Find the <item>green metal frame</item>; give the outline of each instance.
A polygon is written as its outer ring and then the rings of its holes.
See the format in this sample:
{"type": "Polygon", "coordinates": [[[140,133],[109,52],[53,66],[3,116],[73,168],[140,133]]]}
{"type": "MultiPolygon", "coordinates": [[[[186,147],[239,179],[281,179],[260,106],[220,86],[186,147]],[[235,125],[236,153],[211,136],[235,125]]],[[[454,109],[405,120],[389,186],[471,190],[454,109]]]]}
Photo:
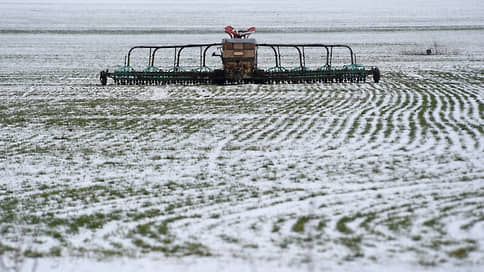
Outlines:
{"type": "Polygon", "coordinates": [[[380,80],[380,73],[377,67],[365,67],[364,65],[355,63],[355,56],[351,48],[347,45],[307,44],[256,44],[257,48],[262,47],[270,47],[274,53],[275,66],[263,70],[257,69],[257,58],[254,72],[250,78],[228,81],[225,77],[223,70],[213,68],[206,66],[206,55],[209,48],[223,45],[219,43],[206,44],[173,45],[167,46],[134,46],[128,52],[125,65],[117,69],[112,73],[103,70],[100,75],[101,83],[105,86],[108,78],[112,78],[116,84],[199,84],[214,84],[263,83],[283,82],[292,83],[315,82],[364,82],[369,75],[373,75],[375,83],[380,80]],[[326,51],[326,63],[313,70],[309,69],[306,65],[305,48],[320,48],[326,51]],[[191,70],[187,70],[180,65],[181,53],[186,48],[200,48],[199,66],[191,70]],[[131,53],[136,49],[150,49],[149,65],[141,71],[136,71],[130,64],[131,53]],[[280,48],[294,48],[298,54],[299,65],[291,69],[281,65],[280,48]],[[157,51],[174,49],[173,65],[165,71],[154,65],[157,51]],[[345,65],[341,68],[332,67],[333,48],[347,48],[350,53],[350,64],[345,65]]]}

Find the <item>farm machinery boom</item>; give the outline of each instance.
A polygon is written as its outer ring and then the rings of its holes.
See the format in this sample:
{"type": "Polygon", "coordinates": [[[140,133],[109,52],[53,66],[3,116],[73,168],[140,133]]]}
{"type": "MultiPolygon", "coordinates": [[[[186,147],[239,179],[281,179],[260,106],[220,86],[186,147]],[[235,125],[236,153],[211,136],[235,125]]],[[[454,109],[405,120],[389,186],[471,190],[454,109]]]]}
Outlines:
{"type": "Polygon", "coordinates": [[[368,76],[372,76],[375,83],[380,81],[380,70],[376,67],[367,67],[355,63],[356,56],[348,45],[338,44],[287,44],[257,43],[255,39],[248,37],[255,31],[255,27],[244,31],[236,31],[228,25],[224,30],[231,37],[219,43],[152,46],[148,45],[134,46],[129,50],[125,60],[125,65],[113,72],[101,71],[100,76],[101,84],[106,85],[110,77],[115,84],[126,85],[190,84],[231,84],[254,83],[311,83],[322,82],[326,83],[335,82],[365,82],[368,76]],[[150,50],[148,66],[139,72],[131,66],[132,51],[141,49],[150,50]],[[198,66],[192,69],[186,69],[180,65],[181,54],[188,48],[194,48],[199,50],[198,66]],[[308,49],[321,49],[324,61],[317,69],[310,69],[306,67],[306,53],[308,49]],[[161,50],[174,50],[173,65],[168,69],[164,70],[155,65],[156,55],[161,50]],[[294,49],[297,53],[296,67],[290,69],[281,65],[281,49],[294,49]],[[273,53],[274,66],[264,69],[258,69],[258,51],[264,48],[273,53]],[[337,48],[343,48],[349,51],[348,64],[338,68],[333,66],[333,51],[337,48]],[[214,69],[207,66],[207,55],[208,49],[219,49],[220,54],[213,53],[212,56],[221,57],[223,69],[214,69]]]}

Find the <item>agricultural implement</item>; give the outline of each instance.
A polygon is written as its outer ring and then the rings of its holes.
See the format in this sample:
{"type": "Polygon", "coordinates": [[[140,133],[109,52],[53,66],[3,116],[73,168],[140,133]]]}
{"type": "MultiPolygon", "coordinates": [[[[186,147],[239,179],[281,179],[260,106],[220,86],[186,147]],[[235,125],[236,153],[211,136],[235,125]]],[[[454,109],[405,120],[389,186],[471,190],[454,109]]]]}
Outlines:
{"type": "Polygon", "coordinates": [[[297,83],[366,82],[368,76],[372,76],[374,82],[378,83],[380,79],[380,70],[376,67],[365,67],[364,65],[355,63],[356,56],[348,45],[336,44],[284,44],[256,43],[256,40],[248,37],[256,30],[252,27],[247,30],[237,31],[231,26],[226,26],[225,31],[231,38],[223,39],[221,43],[173,45],[152,46],[146,45],[131,47],[125,59],[125,65],[113,72],[101,71],[100,76],[101,84],[106,85],[110,77],[115,84],[126,85],[192,84],[216,84],[271,83],[297,83]],[[139,49],[149,50],[148,66],[140,71],[136,70],[130,65],[132,52],[139,49]],[[197,67],[190,69],[180,66],[181,53],[190,48],[199,50],[197,67]],[[163,50],[170,50],[174,52],[172,66],[164,70],[155,65],[156,54],[163,50]],[[264,69],[258,69],[258,51],[265,48],[273,53],[274,66],[264,69]],[[316,70],[306,67],[307,50],[321,50],[323,62],[316,70]],[[341,67],[333,67],[333,50],[339,48],[347,49],[349,53],[348,63],[341,67]],[[281,49],[297,51],[296,67],[288,68],[281,65],[281,49]],[[218,53],[214,52],[211,56],[221,58],[223,69],[215,69],[207,66],[207,53],[210,49],[215,49],[218,53]]]}

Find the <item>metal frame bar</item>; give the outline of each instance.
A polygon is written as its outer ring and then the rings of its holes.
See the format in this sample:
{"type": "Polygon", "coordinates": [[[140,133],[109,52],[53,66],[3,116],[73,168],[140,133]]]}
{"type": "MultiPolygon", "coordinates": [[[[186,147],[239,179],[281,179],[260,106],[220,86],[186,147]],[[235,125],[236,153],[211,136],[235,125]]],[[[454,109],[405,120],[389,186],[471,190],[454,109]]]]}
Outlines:
{"type": "Polygon", "coordinates": [[[205,64],[206,53],[209,47],[218,46],[223,45],[220,43],[212,43],[210,44],[197,44],[177,45],[155,46],[141,45],[130,48],[127,55],[126,66],[130,66],[131,54],[135,49],[148,49],[153,50],[151,54],[151,66],[154,66],[154,63],[156,52],[161,49],[175,49],[175,54],[174,65],[179,65],[179,61],[181,53],[181,51],[185,48],[199,47],[201,48],[206,47],[204,51],[203,52],[203,64],[205,64]]]}
{"type": "Polygon", "coordinates": [[[257,44],[258,47],[271,47],[274,51],[276,62],[276,67],[281,66],[281,60],[280,47],[291,47],[296,48],[299,54],[299,60],[301,68],[305,65],[305,57],[304,48],[325,48],[327,53],[326,58],[326,64],[331,66],[333,54],[333,48],[347,48],[350,53],[351,64],[355,64],[355,55],[352,50],[350,46],[341,44],[257,44]]]}
{"type": "MultiPolygon", "coordinates": [[[[281,66],[281,58],[280,49],[281,47],[294,48],[298,51],[300,67],[305,65],[305,55],[304,48],[325,48],[327,53],[326,58],[326,65],[332,65],[333,49],[336,48],[347,48],[350,53],[351,64],[354,64],[355,60],[355,55],[352,49],[348,45],[338,44],[256,44],[257,47],[270,47],[274,53],[276,67],[281,66]]],[[[155,46],[140,45],[132,47],[128,52],[126,61],[126,65],[130,66],[131,53],[136,49],[150,49],[151,53],[150,59],[151,63],[151,66],[154,66],[156,52],[161,49],[175,49],[174,60],[174,66],[179,66],[180,62],[181,52],[186,48],[200,47],[201,53],[201,62],[205,67],[206,61],[206,54],[209,48],[222,45],[222,43],[213,43],[209,44],[197,44],[177,45],[155,46]]]]}
{"type": "Polygon", "coordinates": [[[209,48],[213,47],[214,46],[220,46],[223,44],[221,43],[216,43],[212,44],[206,45],[206,47],[203,52],[203,66],[207,65],[206,64],[206,54],[209,48]]]}

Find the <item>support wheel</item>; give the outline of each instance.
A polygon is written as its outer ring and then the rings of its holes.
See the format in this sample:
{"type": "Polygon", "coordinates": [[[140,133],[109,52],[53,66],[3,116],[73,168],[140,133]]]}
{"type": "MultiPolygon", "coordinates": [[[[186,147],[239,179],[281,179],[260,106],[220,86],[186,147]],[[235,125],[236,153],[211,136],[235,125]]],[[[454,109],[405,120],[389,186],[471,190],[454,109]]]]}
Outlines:
{"type": "Polygon", "coordinates": [[[101,71],[100,74],[100,80],[102,85],[106,85],[107,83],[107,72],[105,71],[101,71]]]}
{"type": "Polygon", "coordinates": [[[379,69],[376,67],[372,69],[374,82],[377,83],[380,81],[381,74],[380,73],[379,69]]]}

